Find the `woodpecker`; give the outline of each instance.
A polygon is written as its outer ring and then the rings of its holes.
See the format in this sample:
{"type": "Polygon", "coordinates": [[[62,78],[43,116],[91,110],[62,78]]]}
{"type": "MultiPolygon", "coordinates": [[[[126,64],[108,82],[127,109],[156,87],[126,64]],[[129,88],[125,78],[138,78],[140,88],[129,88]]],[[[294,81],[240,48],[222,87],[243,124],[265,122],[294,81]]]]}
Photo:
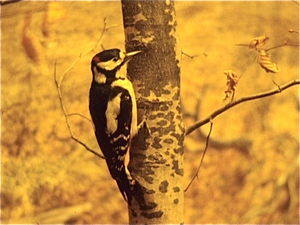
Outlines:
{"type": "Polygon", "coordinates": [[[137,51],[125,53],[118,49],[109,49],[96,54],[92,59],[91,64],[91,68],[93,76],[89,96],[89,109],[94,125],[96,138],[106,160],[107,165],[112,178],[116,180],[117,184],[122,195],[126,201],[130,204],[132,197],[132,186],[135,182],[131,176],[127,167],[129,162],[129,151],[131,139],[137,132],[137,116],[136,101],[132,83],[128,80],[125,72],[121,68],[135,55],[142,51],[137,51]]]}

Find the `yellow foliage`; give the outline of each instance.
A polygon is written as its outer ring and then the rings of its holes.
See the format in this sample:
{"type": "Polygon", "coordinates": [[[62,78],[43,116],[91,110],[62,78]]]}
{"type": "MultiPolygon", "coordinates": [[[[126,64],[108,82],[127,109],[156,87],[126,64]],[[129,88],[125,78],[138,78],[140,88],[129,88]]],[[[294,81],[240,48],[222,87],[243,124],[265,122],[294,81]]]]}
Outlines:
{"type": "MultiPolygon", "coordinates": [[[[58,209],[92,204],[92,210],[72,214],[72,220],[59,221],[59,223],[95,224],[104,223],[127,224],[127,206],[118,191],[115,181],[111,179],[105,161],[96,157],[71,140],[63,117],[53,79],[54,63],[57,59],[57,73],[63,73],[79,55],[94,46],[100,34],[103,18],[107,17],[108,25],[117,24],[118,26],[105,32],[103,41],[105,48],[116,47],[124,49],[124,35],[120,2],[110,1],[67,2],[24,1],[3,6],[1,21],[1,114],[1,222],[13,224],[24,219],[29,223],[40,223],[33,219],[58,209]],[[32,16],[25,38],[26,47],[22,46],[23,18],[30,11],[32,16]],[[56,36],[48,37],[49,32],[56,36]]],[[[277,96],[244,104],[227,112],[214,120],[214,128],[198,179],[185,194],[185,223],[195,224],[214,223],[266,223],[298,224],[299,215],[299,161],[299,114],[298,109],[299,93],[296,87],[277,96]],[[242,139],[250,140],[247,145],[228,147],[232,143],[242,139]]],[[[175,1],[178,24],[177,31],[181,38],[182,49],[189,54],[199,56],[192,59],[183,58],[181,62],[181,99],[184,106],[184,113],[193,112],[197,104],[201,100],[200,118],[223,106],[220,97],[224,91],[224,84],[218,75],[228,67],[238,71],[245,66],[246,55],[233,47],[236,41],[262,33],[268,33],[274,43],[280,43],[284,37],[298,41],[298,36],[294,33],[285,32],[292,26],[298,26],[299,11],[297,5],[282,1],[175,1]],[[200,57],[203,51],[207,57],[200,57]]],[[[91,81],[90,60],[92,53],[82,59],[66,76],[62,85],[62,92],[68,113],[78,112],[88,117],[88,93],[91,81]]],[[[249,66],[242,79],[238,80],[235,73],[227,71],[227,92],[232,95],[238,82],[238,97],[275,88],[271,76],[265,76],[264,71],[249,66]]],[[[185,180],[187,185],[197,168],[206,140],[198,131],[185,138],[185,180]]],[[[299,48],[283,47],[280,68],[284,76],[276,76],[276,83],[281,84],[296,78],[299,71],[299,48]]],[[[94,149],[99,151],[91,123],[75,116],[69,119],[75,135],[94,149]]],[[[266,52],[261,52],[261,63],[268,72],[279,72],[266,52]]],[[[266,42],[266,38],[256,38],[250,46],[260,47],[266,42]]],[[[186,127],[195,121],[190,118],[185,118],[186,127]]]]}

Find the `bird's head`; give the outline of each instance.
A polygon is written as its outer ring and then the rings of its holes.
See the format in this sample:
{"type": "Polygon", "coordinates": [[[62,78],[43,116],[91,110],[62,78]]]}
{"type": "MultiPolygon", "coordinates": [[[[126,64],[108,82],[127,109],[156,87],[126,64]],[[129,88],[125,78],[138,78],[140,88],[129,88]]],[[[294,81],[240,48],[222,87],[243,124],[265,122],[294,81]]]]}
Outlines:
{"type": "Polygon", "coordinates": [[[142,51],[135,51],[127,53],[125,53],[118,49],[109,49],[101,52],[97,54],[92,58],[91,67],[94,76],[105,76],[106,78],[110,76],[115,76],[118,70],[135,55],[141,52],[142,51]]]}

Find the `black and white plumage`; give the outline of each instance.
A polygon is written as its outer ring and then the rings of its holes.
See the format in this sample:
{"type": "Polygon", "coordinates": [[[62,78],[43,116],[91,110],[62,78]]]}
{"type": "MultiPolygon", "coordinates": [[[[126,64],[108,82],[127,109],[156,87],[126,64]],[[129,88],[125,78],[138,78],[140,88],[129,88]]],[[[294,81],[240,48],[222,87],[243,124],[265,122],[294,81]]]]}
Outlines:
{"type": "Polygon", "coordinates": [[[121,193],[126,201],[130,204],[132,196],[132,179],[127,167],[129,160],[129,150],[131,138],[137,133],[137,123],[136,102],[132,84],[126,77],[126,73],[122,73],[121,67],[134,55],[141,51],[137,51],[129,53],[124,53],[118,49],[111,49],[102,51],[94,56],[91,63],[91,69],[93,74],[93,78],[90,90],[90,99],[89,106],[90,112],[95,128],[95,134],[99,145],[105,157],[112,178],[116,180],[121,193]]]}

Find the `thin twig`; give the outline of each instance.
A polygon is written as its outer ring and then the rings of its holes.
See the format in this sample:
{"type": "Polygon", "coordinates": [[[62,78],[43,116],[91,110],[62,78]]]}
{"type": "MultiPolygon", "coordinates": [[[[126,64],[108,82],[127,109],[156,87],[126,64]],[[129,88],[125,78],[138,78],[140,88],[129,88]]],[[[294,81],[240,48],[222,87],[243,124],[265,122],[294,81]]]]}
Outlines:
{"type": "Polygon", "coordinates": [[[245,66],[245,67],[241,73],[238,78],[238,82],[240,80],[242,76],[245,72],[247,69],[249,65],[249,64],[254,63],[257,58],[257,55],[255,55],[252,61],[253,62],[248,62],[252,59],[251,58],[250,59],[251,55],[249,55],[247,62],[245,66]]]}
{"type": "Polygon", "coordinates": [[[83,146],[89,151],[99,157],[103,159],[105,159],[106,158],[94,150],[89,147],[84,143],[74,136],[74,135],[69,122],[69,116],[63,103],[63,99],[62,96],[59,82],[57,80],[56,66],[56,62],[55,60],[54,73],[54,77],[55,83],[57,90],[60,103],[63,113],[65,117],[65,119],[71,138],[83,146]]]}
{"type": "MultiPolygon", "coordinates": [[[[249,155],[249,149],[250,149],[252,145],[252,141],[247,138],[243,137],[235,138],[237,139],[221,140],[220,138],[214,139],[210,136],[210,146],[214,148],[215,149],[222,150],[230,148],[238,149],[241,153],[249,155]]],[[[186,111],[183,105],[182,110],[182,111],[185,117],[190,117],[194,121],[198,121],[201,116],[201,99],[197,98],[195,109],[193,112],[186,112],[186,111]]],[[[196,132],[197,138],[201,141],[205,140],[207,136],[201,129],[197,129],[196,132]]],[[[197,152],[201,150],[199,149],[198,148],[197,152]]]]}
{"type": "Polygon", "coordinates": [[[284,42],[283,44],[275,46],[265,50],[266,52],[270,50],[271,50],[285,46],[290,46],[299,47],[299,45],[297,44],[290,43],[284,42]]]}
{"type": "MultiPolygon", "coordinates": [[[[300,45],[291,43],[283,42],[285,43],[269,48],[270,49],[265,49],[265,51],[267,51],[271,50],[285,46],[292,46],[297,47],[300,45]]],[[[249,47],[249,45],[245,44],[235,44],[235,46],[249,47]]],[[[258,49],[255,50],[259,51],[258,49]]],[[[291,32],[291,30],[288,31],[291,32]]]]}
{"type": "Polygon", "coordinates": [[[237,100],[233,101],[229,103],[223,107],[218,109],[206,118],[197,122],[186,129],[186,131],[185,135],[188,135],[197,129],[206,124],[219,115],[231,108],[243,102],[254,100],[270,96],[281,93],[283,91],[295,85],[299,85],[300,84],[300,80],[298,79],[289,82],[273,90],[249,96],[243,97],[237,100]]]}
{"type": "Polygon", "coordinates": [[[209,139],[212,131],[213,126],[213,122],[211,120],[210,123],[210,129],[206,139],[206,143],[204,151],[202,155],[200,163],[195,174],[188,185],[184,191],[186,192],[189,188],[197,176],[198,179],[198,176],[201,166],[203,162],[204,157],[208,148],[209,139]]]}
{"type": "Polygon", "coordinates": [[[238,46],[249,47],[249,44],[235,44],[235,46],[238,46]]]}
{"type": "Polygon", "coordinates": [[[277,87],[280,92],[282,91],[280,85],[278,85],[273,79],[272,81],[277,87]]]}
{"type": "MultiPolygon", "coordinates": [[[[71,65],[63,74],[58,81],[56,69],[57,67],[57,61],[55,61],[54,70],[54,79],[58,94],[58,97],[60,102],[61,108],[65,117],[65,119],[67,126],[69,132],[72,139],[77,142],[83,146],[90,152],[103,159],[105,159],[105,157],[89,147],[83,142],[74,136],[73,132],[71,128],[69,120],[69,116],[74,115],[77,113],[74,113],[68,114],[63,102],[63,99],[61,91],[61,85],[64,78],[69,71],[74,68],[74,67],[80,60],[83,57],[98,47],[102,44],[101,42],[104,34],[107,29],[108,29],[106,25],[106,18],[104,18],[104,24],[103,29],[98,40],[95,45],[95,46],[89,49],[85,52],[81,54],[80,55],[71,65]]],[[[85,117],[80,114],[77,114],[81,116],[90,121],[89,119],[85,117]]]]}
{"type": "Polygon", "coordinates": [[[208,57],[208,54],[207,54],[203,52],[202,54],[205,58],[208,57]]]}
{"type": "Polygon", "coordinates": [[[79,113],[72,113],[68,114],[69,118],[71,116],[79,116],[89,121],[90,122],[92,122],[92,120],[85,116],[79,113]]]}
{"type": "Polygon", "coordinates": [[[198,57],[198,55],[190,55],[182,51],[182,53],[181,51],[182,55],[184,55],[192,59],[196,57],[198,57]]]}

